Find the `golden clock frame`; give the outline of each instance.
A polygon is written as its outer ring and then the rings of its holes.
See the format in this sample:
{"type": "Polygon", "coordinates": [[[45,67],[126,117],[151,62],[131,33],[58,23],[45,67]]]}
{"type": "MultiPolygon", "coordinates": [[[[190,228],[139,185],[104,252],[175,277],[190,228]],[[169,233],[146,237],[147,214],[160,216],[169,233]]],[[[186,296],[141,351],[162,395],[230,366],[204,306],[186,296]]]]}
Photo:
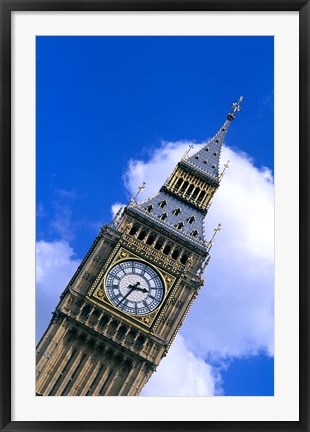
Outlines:
{"type": "Polygon", "coordinates": [[[157,319],[157,323],[156,328],[158,324],[157,318],[161,317],[168,306],[167,301],[168,297],[170,297],[178,286],[179,282],[175,284],[177,277],[166,271],[158,267],[154,264],[145,260],[131,251],[119,246],[115,252],[105,264],[99,273],[96,279],[87,293],[86,297],[89,301],[110,312],[112,311],[114,315],[130,323],[134,321],[149,328],[151,328],[157,319]],[[153,311],[149,313],[139,315],[134,315],[118,310],[115,306],[109,299],[106,294],[104,286],[105,279],[110,269],[119,263],[129,259],[134,259],[156,269],[160,276],[163,282],[164,290],[163,298],[159,306],[153,311]]]}

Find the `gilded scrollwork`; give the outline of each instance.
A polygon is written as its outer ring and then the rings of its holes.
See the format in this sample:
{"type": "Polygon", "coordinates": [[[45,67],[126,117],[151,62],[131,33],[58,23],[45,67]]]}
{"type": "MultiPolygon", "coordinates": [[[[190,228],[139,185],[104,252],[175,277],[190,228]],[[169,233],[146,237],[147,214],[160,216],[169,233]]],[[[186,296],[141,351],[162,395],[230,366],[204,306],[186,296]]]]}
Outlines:
{"type": "Polygon", "coordinates": [[[110,301],[106,295],[104,286],[104,280],[108,272],[112,266],[127,259],[137,259],[145,263],[150,264],[150,259],[144,259],[141,254],[137,255],[124,247],[120,246],[115,255],[114,253],[114,258],[109,260],[104,266],[88,294],[88,299],[94,303],[109,311],[113,310],[113,314],[121,317],[126,316],[128,320],[138,323],[138,322],[151,329],[159,314],[161,314],[162,309],[166,310],[166,300],[170,295],[171,290],[176,281],[176,277],[160,267],[160,268],[155,264],[160,260],[152,260],[153,265],[161,276],[165,287],[163,300],[160,306],[154,312],[139,316],[130,315],[123,311],[121,312],[116,310],[114,305],[110,301]]]}
{"type": "Polygon", "coordinates": [[[184,265],[178,262],[156,250],[152,247],[147,245],[141,241],[137,240],[137,239],[130,236],[124,234],[123,239],[128,245],[131,248],[138,252],[145,257],[151,258],[155,262],[160,263],[163,267],[168,268],[170,267],[174,272],[180,272],[184,270],[184,265]]]}

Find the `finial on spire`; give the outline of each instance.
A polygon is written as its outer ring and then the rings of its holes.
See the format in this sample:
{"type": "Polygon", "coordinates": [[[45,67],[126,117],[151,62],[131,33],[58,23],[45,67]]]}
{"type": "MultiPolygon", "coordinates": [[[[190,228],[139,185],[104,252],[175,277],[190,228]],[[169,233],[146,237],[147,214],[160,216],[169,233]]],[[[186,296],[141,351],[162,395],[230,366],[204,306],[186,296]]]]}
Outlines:
{"type": "Polygon", "coordinates": [[[133,196],[132,201],[135,201],[140,192],[145,189],[145,187],[146,183],[144,182],[143,181],[142,186],[141,184],[138,188],[138,190],[135,196],[133,196]]]}
{"type": "Polygon", "coordinates": [[[227,163],[224,164],[224,168],[222,172],[219,177],[220,182],[221,181],[226,171],[229,167],[230,160],[228,160],[227,163]]]}
{"type": "Polygon", "coordinates": [[[216,228],[214,228],[214,232],[212,237],[210,241],[211,242],[213,243],[216,235],[221,229],[221,225],[220,222],[216,228]]]}
{"type": "Polygon", "coordinates": [[[187,149],[182,157],[182,160],[186,160],[188,159],[188,155],[191,149],[195,147],[191,144],[190,144],[188,149],[187,149]]]}
{"type": "Polygon", "coordinates": [[[227,119],[231,121],[235,119],[235,116],[236,112],[240,112],[241,111],[241,107],[240,105],[243,99],[243,96],[240,96],[238,100],[238,102],[232,104],[233,110],[227,115],[227,119]]]}
{"type": "Polygon", "coordinates": [[[221,225],[220,222],[216,228],[214,228],[214,232],[212,237],[210,241],[209,240],[209,245],[208,250],[209,252],[213,245],[213,242],[214,244],[216,234],[221,230],[221,225]]]}

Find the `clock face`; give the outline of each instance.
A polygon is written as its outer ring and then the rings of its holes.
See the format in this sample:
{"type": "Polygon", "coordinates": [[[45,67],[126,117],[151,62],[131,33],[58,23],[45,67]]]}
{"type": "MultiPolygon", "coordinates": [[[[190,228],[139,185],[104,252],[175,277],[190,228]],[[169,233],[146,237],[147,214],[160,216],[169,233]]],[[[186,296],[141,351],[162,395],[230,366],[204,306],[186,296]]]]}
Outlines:
{"type": "Polygon", "coordinates": [[[139,315],[149,313],[156,309],[160,304],[163,298],[164,292],[164,288],[162,280],[157,272],[152,268],[143,262],[134,260],[126,260],[115,265],[108,273],[106,279],[106,284],[105,289],[110,301],[119,309],[129,314],[139,315]]]}

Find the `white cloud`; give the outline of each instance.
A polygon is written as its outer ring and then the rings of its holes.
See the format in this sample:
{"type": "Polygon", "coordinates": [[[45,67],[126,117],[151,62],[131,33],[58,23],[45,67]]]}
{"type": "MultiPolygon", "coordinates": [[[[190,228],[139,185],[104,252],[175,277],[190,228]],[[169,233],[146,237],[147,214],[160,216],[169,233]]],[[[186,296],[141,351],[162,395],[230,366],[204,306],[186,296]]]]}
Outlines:
{"type": "Polygon", "coordinates": [[[57,233],[60,238],[64,240],[69,241],[73,240],[75,236],[75,227],[72,221],[72,211],[70,207],[62,203],[55,201],[54,204],[55,214],[53,219],[50,224],[53,232],[57,233]]]}
{"type": "MultiPolygon", "coordinates": [[[[195,357],[187,348],[182,336],[178,335],[172,346],[167,357],[163,359],[157,371],[143,390],[142,396],[209,396],[221,393],[220,382],[220,376],[217,369],[207,364],[200,358],[195,357]]],[[[47,327],[54,309],[59,300],[59,297],[80,263],[80,260],[75,259],[73,250],[66,241],[47,242],[41,241],[36,244],[36,252],[37,256],[36,263],[37,293],[36,303],[37,339],[41,337],[44,331],[47,327]]]]}
{"type": "Polygon", "coordinates": [[[189,147],[191,143],[187,141],[178,141],[173,143],[167,142],[163,142],[161,148],[155,150],[151,159],[147,162],[140,160],[129,160],[128,168],[124,176],[124,184],[131,196],[136,194],[139,186],[144,182],[146,182],[146,187],[138,196],[139,200],[145,199],[158,192],[160,187],[171,173],[173,168],[180,160],[182,156],[189,147]]]}
{"type": "Polygon", "coordinates": [[[40,338],[45,330],[51,318],[52,313],[59,300],[59,297],[74,273],[81,260],[75,258],[73,250],[66,241],[59,241],[51,242],[39,241],[36,245],[36,307],[37,337],[40,338]]]}
{"type": "MultiPolygon", "coordinates": [[[[145,387],[142,394],[167,396],[212,395],[221,393],[221,381],[220,370],[228,364],[227,359],[258,354],[263,351],[273,355],[273,186],[271,172],[265,168],[260,170],[254,167],[248,156],[225,147],[222,154],[222,161],[231,160],[230,166],[215,197],[206,220],[206,231],[209,239],[218,222],[222,223],[222,230],[218,235],[212,250],[212,259],[206,271],[206,285],[202,289],[168,354],[162,361],[156,372],[145,387]],[[215,358],[217,367],[210,364],[215,358]]],[[[40,336],[47,326],[60,295],[81,261],[75,258],[72,248],[66,241],[45,242],[40,240],[37,244],[37,335],[40,336]]],[[[188,141],[176,143],[163,143],[162,147],[154,153],[149,161],[130,161],[125,178],[126,189],[133,195],[144,180],[148,186],[139,196],[140,201],[156,193],[188,147],[188,141]]],[[[121,203],[115,203],[111,210],[114,215],[121,203]]]]}
{"type": "Polygon", "coordinates": [[[207,364],[203,359],[195,357],[193,353],[187,349],[184,339],[181,335],[178,335],[172,345],[168,355],[161,362],[156,372],[151,377],[149,381],[141,392],[141,396],[211,396],[222,393],[221,384],[221,377],[217,369],[207,364]]]}
{"type": "MultiPolygon", "coordinates": [[[[206,281],[181,330],[189,348],[198,356],[227,357],[254,355],[262,351],[272,355],[273,351],[273,197],[273,184],[271,172],[267,168],[257,169],[246,154],[234,151],[225,146],[222,153],[222,161],[230,160],[230,166],[215,197],[206,219],[206,231],[209,239],[212,235],[213,229],[220,222],[222,227],[211,252],[212,258],[205,274],[206,281]]],[[[158,190],[188,147],[189,142],[164,143],[148,162],[130,161],[126,175],[126,186],[132,194],[136,189],[145,180],[148,185],[139,197],[142,200],[153,194],[158,190]]]]}

